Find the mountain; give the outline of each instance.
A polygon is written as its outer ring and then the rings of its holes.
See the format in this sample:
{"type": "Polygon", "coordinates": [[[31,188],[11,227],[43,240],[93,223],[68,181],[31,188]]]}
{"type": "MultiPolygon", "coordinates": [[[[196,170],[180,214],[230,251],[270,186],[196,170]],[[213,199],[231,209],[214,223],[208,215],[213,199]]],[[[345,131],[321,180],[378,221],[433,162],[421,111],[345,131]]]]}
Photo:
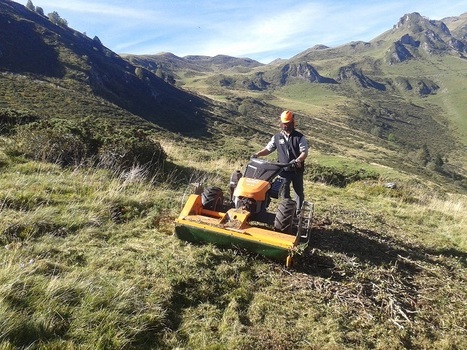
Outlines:
{"type": "MultiPolygon", "coordinates": [[[[252,73],[251,78],[251,84],[243,82],[240,86],[246,87],[252,90],[262,90],[284,85],[298,78],[311,83],[322,83],[333,84],[337,81],[354,80],[362,87],[366,88],[370,87],[381,90],[385,89],[384,84],[376,82],[366,75],[361,67],[364,63],[367,72],[370,67],[373,74],[378,72],[377,66],[383,64],[396,64],[412,59],[419,59],[432,55],[450,55],[465,58],[467,51],[465,15],[458,17],[452,17],[448,20],[456,35],[450,32],[447,25],[440,21],[430,20],[417,13],[405,14],[395,26],[370,42],[354,42],[335,48],[330,48],[324,45],[316,45],[294,56],[288,60],[278,60],[266,65],[225,56],[208,57],[202,56],[189,56],[181,58],[169,53],[147,56],[127,56],[129,60],[149,69],[159,68],[170,74],[190,71],[200,73],[222,72],[223,75],[229,74],[228,70],[234,67],[240,72],[247,72],[246,67],[256,71],[260,70],[262,74],[252,73]],[[322,76],[311,62],[324,61],[328,61],[327,65],[333,68],[333,76],[322,76]],[[259,86],[254,82],[260,74],[264,82],[259,86]],[[339,61],[339,67],[332,66],[331,61],[339,61]],[[363,57],[365,61],[359,62],[363,57]],[[218,64],[219,60],[223,63],[218,64]]],[[[433,92],[437,89],[436,84],[420,82],[420,95],[426,95],[433,92]]],[[[177,77],[183,81],[183,74],[177,77]]]]}
{"type": "Polygon", "coordinates": [[[417,13],[413,13],[404,16],[390,32],[386,34],[387,36],[400,35],[400,39],[393,43],[392,49],[388,54],[389,56],[388,61],[391,63],[397,63],[409,59],[422,57],[423,55],[444,54],[454,54],[464,58],[467,51],[467,44],[465,40],[454,37],[444,22],[426,19],[417,13]]]}
{"type": "Polygon", "coordinates": [[[181,57],[168,53],[153,55],[120,55],[111,51],[96,37],[92,39],[62,24],[58,25],[42,15],[12,1],[1,1],[0,7],[0,85],[3,92],[2,108],[31,111],[40,117],[107,118],[119,123],[135,124],[192,137],[200,141],[201,147],[224,150],[224,154],[234,158],[246,154],[263,143],[277,128],[276,116],[284,109],[293,109],[298,116],[300,129],[311,136],[311,147],[322,155],[336,156],[383,165],[447,181],[462,182],[466,175],[467,122],[465,116],[467,105],[465,94],[466,49],[465,30],[466,16],[450,17],[444,21],[432,21],[416,13],[404,15],[394,27],[369,42],[357,41],[333,48],[318,44],[286,60],[277,60],[265,65],[250,59],[220,55],[213,57],[192,55],[181,57]],[[421,167],[415,159],[426,150],[429,155],[421,167]],[[442,160],[436,171],[426,168],[427,163],[433,163],[436,158],[442,160]]]}
{"type": "Polygon", "coordinates": [[[232,68],[236,69],[247,68],[254,68],[264,65],[259,62],[248,58],[240,58],[224,55],[218,55],[213,57],[197,55],[191,55],[183,57],[179,57],[171,53],[161,53],[154,55],[123,55],[121,56],[131,62],[152,70],[161,69],[173,70],[188,69],[201,72],[206,71],[212,72],[215,71],[224,71],[232,68]]]}
{"type": "MultiPolygon", "coordinates": [[[[220,71],[208,58],[202,58],[207,65],[203,67],[173,56],[177,63],[186,62],[172,70],[168,54],[151,56],[151,62],[166,68],[166,73],[175,77],[174,84],[221,101],[227,96],[236,109],[246,113],[253,113],[252,108],[256,110],[255,116],[261,115],[257,105],[250,104],[245,98],[261,100],[286,109],[298,109],[302,115],[302,127],[320,138],[313,146],[325,152],[338,153],[353,157],[356,145],[363,143],[398,151],[384,157],[385,152],[374,154],[366,151],[364,157],[372,161],[398,167],[407,164],[412,152],[417,152],[427,146],[432,155],[440,155],[446,158],[456,171],[465,174],[467,135],[465,80],[467,45],[464,35],[466,14],[449,18],[447,22],[431,20],[416,12],[405,15],[390,29],[368,42],[358,41],[332,48],[322,45],[316,45],[299,53],[287,60],[277,60],[265,65],[254,66],[240,65],[236,70],[226,66],[220,71]],[[341,136],[337,138],[333,136],[336,132],[341,136]],[[352,136],[349,129],[355,131],[352,136]]],[[[144,67],[151,69],[146,61],[144,67]]]]}
{"type": "Polygon", "coordinates": [[[216,72],[224,72],[228,71],[235,72],[248,71],[252,68],[261,67],[263,64],[248,58],[238,58],[225,55],[218,55],[213,57],[197,55],[191,55],[183,57],[179,57],[171,53],[160,53],[155,55],[122,55],[122,57],[136,66],[142,67],[153,72],[157,76],[172,84],[176,84],[176,80],[182,79],[184,71],[189,71],[192,75],[216,72]]]}
{"type": "MultiPolygon", "coordinates": [[[[188,133],[196,129],[200,133],[206,132],[208,120],[213,115],[209,110],[216,107],[206,99],[175,87],[143,68],[132,64],[104,46],[97,37],[93,39],[70,28],[54,24],[46,17],[12,1],[1,1],[0,6],[0,68],[3,84],[20,85],[19,89],[25,89],[22,95],[33,96],[40,90],[49,95],[41,109],[41,114],[55,114],[54,109],[63,113],[78,116],[109,108],[113,110],[112,114],[120,114],[137,116],[155,125],[174,131],[188,133]],[[65,99],[75,101],[86,101],[85,105],[95,107],[82,109],[83,104],[68,103],[68,111],[57,106],[64,99],[63,95],[68,95],[65,99]]],[[[16,101],[14,96],[10,96],[10,106],[19,105],[23,108],[34,108],[27,97],[16,101]]]]}

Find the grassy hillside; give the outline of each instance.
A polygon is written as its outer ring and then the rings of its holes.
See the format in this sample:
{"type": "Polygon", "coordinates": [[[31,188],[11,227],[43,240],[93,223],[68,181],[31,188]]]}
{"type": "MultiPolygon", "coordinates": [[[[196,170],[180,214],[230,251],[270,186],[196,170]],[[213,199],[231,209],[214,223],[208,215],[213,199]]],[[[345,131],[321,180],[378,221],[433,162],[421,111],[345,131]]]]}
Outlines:
{"type": "MultiPolygon", "coordinates": [[[[53,25],[18,4],[0,2],[0,29],[9,35],[0,36],[4,61],[0,61],[0,320],[0,349],[349,349],[462,349],[467,339],[466,292],[467,235],[466,154],[462,144],[465,130],[465,60],[447,54],[393,65],[384,65],[385,51],[381,44],[353,43],[337,49],[314,49],[293,60],[257,67],[255,62],[220,56],[214,58],[191,56],[177,61],[177,70],[142,70],[80,33],[53,25]],[[298,256],[292,269],[246,251],[183,242],[174,237],[174,222],[195,182],[222,187],[227,194],[230,173],[243,167],[250,154],[263,147],[277,127],[278,117],[283,108],[295,110],[299,128],[310,138],[310,151],[305,178],[305,197],[316,205],[310,245],[298,256]],[[263,78],[279,81],[283,65],[291,64],[289,72],[308,73],[303,57],[323,75],[340,83],[310,83],[295,75],[283,86],[252,90],[251,82],[260,87],[263,78]],[[366,78],[385,85],[385,90],[361,87],[366,78]],[[26,35],[29,45],[14,45],[14,38],[26,35]],[[438,86],[433,93],[419,94],[422,86],[438,86]],[[186,91],[168,84],[170,73],[186,91]],[[44,49],[44,60],[33,59],[44,49]]],[[[142,64],[141,57],[130,57],[131,61],[142,64]]],[[[165,54],[166,64],[175,57],[165,54]]]]}
{"type": "Polygon", "coordinates": [[[43,16],[15,2],[7,1],[0,3],[0,29],[3,34],[0,38],[1,53],[0,68],[0,85],[6,93],[0,100],[0,104],[6,107],[19,110],[29,109],[40,115],[56,117],[63,116],[80,118],[92,115],[96,117],[103,115],[107,118],[111,118],[115,115],[134,120],[139,119],[171,131],[200,136],[208,135],[208,125],[221,107],[213,105],[207,100],[179,89],[146,70],[133,65],[104,46],[97,37],[92,39],[68,27],[56,25],[43,16]],[[22,41],[25,45],[16,45],[22,41]]]}
{"type": "MultiPolygon", "coordinates": [[[[88,348],[166,349],[181,348],[212,349],[365,349],[445,349],[462,348],[466,338],[465,288],[467,240],[465,235],[467,199],[462,195],[453,195],[375,165],[366,171],[379,173],[381,177],[354,182],[344,188],[306,181],[306,197],[315,202],[316,210],[310,247],[297,259],[293,270],[285,270],[280,262],[271,261],[244,251],[220,249],[210,245],[196,245],[180,241],[173,236],[173,221],[190,189],[189,182],[198,181],[218,185],[227,190],[228,176],[241,165],[221,156],[206,158],[209,153],[188,145],[184,147],[170,139],[160,140],[170,159],[163,168],[151,173],[138,165],[125,171],[71,167],[31,161],[10,154],[12,146],[8,138],[2,138],[0,146],[1,185],[0,190],[0,311],[0,345],[1,349],[32,348],[88,348]],[[385,176],[399,176],[397,189],[384,188],[385,176]]],[[[328,167],[337,166],[331,158],[322,160],[328,167]]]]}

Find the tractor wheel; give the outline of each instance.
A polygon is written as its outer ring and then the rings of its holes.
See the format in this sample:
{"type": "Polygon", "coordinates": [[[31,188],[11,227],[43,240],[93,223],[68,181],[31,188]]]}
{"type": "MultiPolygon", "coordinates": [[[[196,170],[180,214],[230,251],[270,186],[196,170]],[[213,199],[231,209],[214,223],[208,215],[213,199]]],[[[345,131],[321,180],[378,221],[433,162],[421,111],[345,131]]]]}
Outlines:
{"type": "Polygon", "coordinates": [[[214,211],[218,211],[221,209],[223,202],[223,193],[221,189],[217,187],[210,187],[203,191],[201,198],[202,200],[202,205],[204,209],[212,210],[214,211]]]}
{"type": "Polygon", "coordinates": [[[287,198],[282,200],[282,201],[279,205],[275,218],[274,225],[274,229],[281,232],[286,233],[292,233],[293,221],[295,216],[296,208],[296,201],[287,198]]]}

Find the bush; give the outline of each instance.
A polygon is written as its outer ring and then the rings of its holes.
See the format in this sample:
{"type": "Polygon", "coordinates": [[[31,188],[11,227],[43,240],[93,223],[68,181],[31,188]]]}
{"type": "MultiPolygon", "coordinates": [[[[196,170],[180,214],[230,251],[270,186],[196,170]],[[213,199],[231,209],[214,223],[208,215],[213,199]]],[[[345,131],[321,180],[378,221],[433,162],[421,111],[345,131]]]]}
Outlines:
{"type": "Polygon", "coordinates": [[[57,119],[43,120],[18,127],[14,137],[15,141],[9,153],[21,154],[31,159],[56,163],[64,166],[75,165],[85,163],[91,165],[108,168],[128,169],[135,165],[144,165],[154,169],[166,160],[166,154],[159,142],[155,141],[151,132],[139,129],[135,127],[115,128],[105,121],[97,121],[89,118],[79,120],[57,119]]]}
{"type": "Polygon", "coordinates": [[[20,111],[8,108],[4,109],[0,109],[0,135],[8,135],[14,132],[16,126],[31,123],[40,119],[30,111],[20,111]]]}
{"type": "Polygon", "coordinates": [[[86,159],[92,151],[90,151],[85,139],[77,132],[71,129],[69,125],[60,121],[41,121],[18,127],[15,136],[15,151],[31,159],[56,163],[64,166],[79,163],[86,159]]]}
{"type": "Polygon", "coordinates": [[[119,168],[128,169],[137,164],[149,166],[151,168],[163,163],[166,159],[166,154],[162,147],[159,143],[152,140],[149,132],[138,129],[134,130],[131,129],[127,130],[120,130],[117,134],[104,137],[102,144],[98,151],[97,157],[100,165],[109,168],[117,166],[119,168]]]}
{"type": "Polygon", "coordinates": [[[357,169],[347,168],[349,167],[340,168],[325,166],[313,163],[308,166],[306,173],[306,178],[312,181],[325,183],[329,185],[340,187],[344,187],[354,182],[367,179],[379,179],[379,174],[375,172],[368,171],[361,168],[357,169]]]}

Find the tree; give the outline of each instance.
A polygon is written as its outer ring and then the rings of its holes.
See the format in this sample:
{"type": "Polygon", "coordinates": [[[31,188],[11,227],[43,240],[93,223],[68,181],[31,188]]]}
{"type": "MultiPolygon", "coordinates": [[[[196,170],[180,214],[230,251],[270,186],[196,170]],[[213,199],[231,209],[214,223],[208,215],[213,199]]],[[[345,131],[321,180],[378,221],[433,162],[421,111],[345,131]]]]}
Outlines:
{"type": "Polygon", "coordinates": [[[377,137],[381,138],[383,135],[383,128],[379,126],[375,126],[370,130],[371,134],[377,137]]]}
{"type": "Polygon", "coordinates": [[[157,68],[155,74],[158,78],[163,79],[165,78],[163,77],[165,77],[163,72],[162,69],[158,68],[157,68]]]}
{"type": "Polygon", "coordinates": [[[53,12],[48,14],[48,17],[51,22],[55,24],[63,27],[67,27],[68,25],[67,21],[65,19],[61,18],[59,14],[55,11],[53,12]]]}
{"type": "Polygon", "coordinates": [[[141,80],[142,80],[144,76],[143,71],[141,67],[136,67],[135,71],[135,75],[141,80]]]}
{"type": "Polygon", "coordinates": [[[36,13],[37,13],[42,16],[45,16],[44,11],[41,7],[37,6],[35,9],[36,13]]]}
{"type": "Polygon", "coordinates": [[[434,160],[435,168],[437,171],[441,171],[444,164],[445,163],[442,158],[441,154],[437,153],[435,156],[434,160]]]}
{"type": "Polygon", "coordinates": [[[60,18],[59,14],[55,11],[53,12],[48,14],[48,17],[51,22],[55,24],[58,24],[58,22],[60,19],[60,18]]]}
{"type": "Polygon", "coordinates": [[[26,9],[27,8],[31,11],[35,11],[35,7],[32,2],[33,1],[29,0],[28,1],[26,5],[26,9]]]}

